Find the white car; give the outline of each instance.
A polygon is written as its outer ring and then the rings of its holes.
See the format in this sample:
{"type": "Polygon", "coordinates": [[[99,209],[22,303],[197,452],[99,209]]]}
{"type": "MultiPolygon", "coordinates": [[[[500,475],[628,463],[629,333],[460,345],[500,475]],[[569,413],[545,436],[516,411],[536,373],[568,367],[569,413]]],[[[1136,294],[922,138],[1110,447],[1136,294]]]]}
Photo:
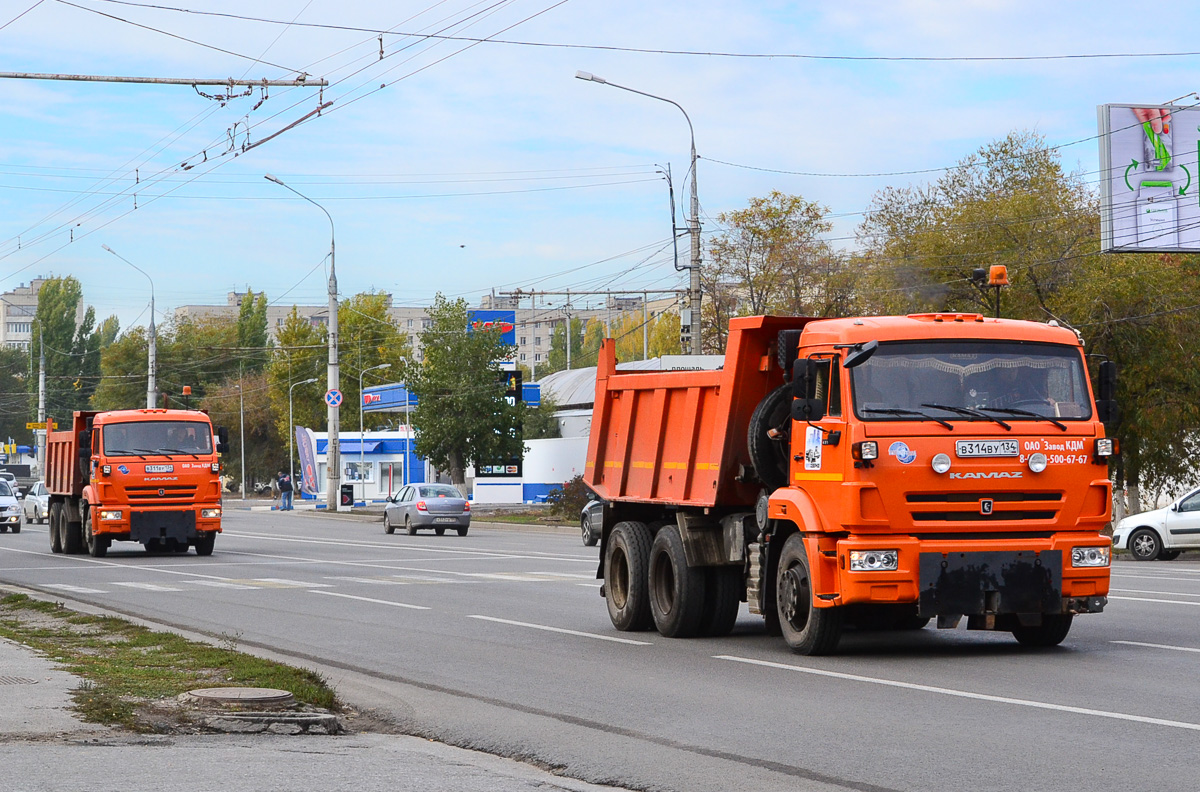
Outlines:
{"type": "Polygon", "coordinates": [[[37,482],[29,488],[22,501],[24,519],[30,523],[46,523],[48,519],[48,490],[43,482],[37,482]]]}
{"type": "Polygon", "coordinates": [[[1195,489],[1166,507],[1129,516],[1120,521],[1113,532],[1113,548],[1128,550],[1133,558],[1140,561],[1173,560],[1184,550],[1200,549],[1200,489],[1195,489]]]}
{"type": "Polygon", "coordinates": [[[11,529],[13,533],[19,533],[21,528],[21,516],[22,508],[16,496],[14,487],[6,480],[0,478],[0,533],[4,533],[11,529]]]}

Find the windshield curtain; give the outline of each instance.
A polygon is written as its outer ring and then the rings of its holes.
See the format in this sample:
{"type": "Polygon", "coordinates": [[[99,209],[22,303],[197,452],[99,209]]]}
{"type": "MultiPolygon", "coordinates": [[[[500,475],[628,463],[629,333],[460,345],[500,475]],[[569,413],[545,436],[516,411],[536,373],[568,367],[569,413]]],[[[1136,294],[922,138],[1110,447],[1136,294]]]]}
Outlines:
{"type": "Polygon", "coordinates": [[[922,405],[937,404],[964,410],[977,410],[1005,420],[1021,420],[1023,416],[1009,414],[1007,410],[1029,412],[1047,418],[1087,420],[1092,414],[1085,367],[1078,348],[1063,345],[1013,342],[883,342],[874,356],[850,371],[855,413],[863,420],[910,420],[912,416],[871,412],[875,410],[917,411],[942,420],[971,420],[971,416],[922,405]]]}
{"type": "Polygon", "coordinates": [[[105,456],[168,455],[205,455],[213,453],[210,427],[206,424],[194,421],[144,421],[136,422],[108,424],[103,427],[103,444],[105,456]]]}

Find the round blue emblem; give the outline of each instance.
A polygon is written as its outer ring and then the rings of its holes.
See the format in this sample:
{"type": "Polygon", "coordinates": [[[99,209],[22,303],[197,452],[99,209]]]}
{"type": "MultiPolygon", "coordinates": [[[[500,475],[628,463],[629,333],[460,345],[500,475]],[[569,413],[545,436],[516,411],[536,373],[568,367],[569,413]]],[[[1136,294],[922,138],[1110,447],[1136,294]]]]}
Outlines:
{"type": "Polygon", "coordinates": [[[903,441],[896,441],[891,444],[888,450],[889,454],[894,456],[903,464],[909,464],[915,461],[917,455],[903,441]]]}

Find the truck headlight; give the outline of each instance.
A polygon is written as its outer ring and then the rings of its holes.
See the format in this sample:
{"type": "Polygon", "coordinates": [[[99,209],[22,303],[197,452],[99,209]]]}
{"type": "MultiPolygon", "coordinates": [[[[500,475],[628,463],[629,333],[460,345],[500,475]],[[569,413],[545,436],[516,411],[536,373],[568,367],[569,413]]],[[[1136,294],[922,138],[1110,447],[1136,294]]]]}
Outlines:
{"type": "Polygon", "coordinates": [[[875,441],[864,441],[853,444],[852,449],[852,457],[859,460],[866,461],[874,460],[878,458],[878,443],[875,441]]]}
{"type": "Polygon", "coordinates": [[[221,508],[208,508],[206,509],[202,509],[200,515],[202,519],[216,519],[221,517],[221,508]]]}
{"type": "Polygon", "coordinates": [[[123,514],[121,510],[101,510],[99,514],[101,521],[110,521],[121,520],[123,514]]]}
{"type": "Polygon", "coordinates": [[[1074,547],[1072,551],[1072,567],[1109,567],[1111,547],[1074,547]]]}
{"type": "Polygon", "coordinates": [[[1048,462],[1047,457],[1042,453],[1038,452],[1031,455],[1028,460],[1028,468],[1034,473],[1041,473],[1046,469],[1048,462]]]}
{"type": "Polygon", "coordinates": [[[935,473],[942,474],[946,473],[951,468],[951,459],[946,453],[939,453],[933,457],[931,464],[935,473]]]}
{"type": "Polygon", "coordinates": [[[894,571],[898,569],[898,550],[892,549],[888,550],[851,550],[849,554],[850,562],[850,571],[854,572],[871,571],[894,571]]]}

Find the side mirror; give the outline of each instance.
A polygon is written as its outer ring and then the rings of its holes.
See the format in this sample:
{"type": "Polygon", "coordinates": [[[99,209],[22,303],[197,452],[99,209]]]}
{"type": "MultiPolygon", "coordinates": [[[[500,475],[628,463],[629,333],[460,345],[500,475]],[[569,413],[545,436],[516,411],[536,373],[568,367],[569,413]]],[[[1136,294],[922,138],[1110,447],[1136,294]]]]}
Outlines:
{"type": "Polygon", "coordinates": [[[847,354],[843,361],[843,368],[851,369],[867,361],[878,349],[879,345],[877,340],[872,340],[858,346],[847,354]]]}
{"type": "Polygon", "coordinates": [[[217,441],[216,453],[223,454],[227,452],[229,447],[229,442],[228,429],[223,426],[216,427],[217,441]]]}
{"type": "Polygon", "coordinates": [[[817,421],[824,417],[825,406],[824,400],[815,398],[817,379],[817,361],[812,358],[802,358],[794,363],[792,384],[793,400],[791,407],[791,414],[794,421],[817,421]]]}
{"type": "Polygon", "coordinates": [[[1121,411],[1115,397],[1116,393],[1117,368],[1115,362],[1106,360],[1099,364],[1098,380],[1097,417],[1105,426],[1115,428],[1121,422],[1121,411]]]}
{"type": "Polygon", "coordinates": [[[1171,512],[1172,511],[1179,511],[1179,503],[1172,503],[1170,507],[1171,512]]]}

